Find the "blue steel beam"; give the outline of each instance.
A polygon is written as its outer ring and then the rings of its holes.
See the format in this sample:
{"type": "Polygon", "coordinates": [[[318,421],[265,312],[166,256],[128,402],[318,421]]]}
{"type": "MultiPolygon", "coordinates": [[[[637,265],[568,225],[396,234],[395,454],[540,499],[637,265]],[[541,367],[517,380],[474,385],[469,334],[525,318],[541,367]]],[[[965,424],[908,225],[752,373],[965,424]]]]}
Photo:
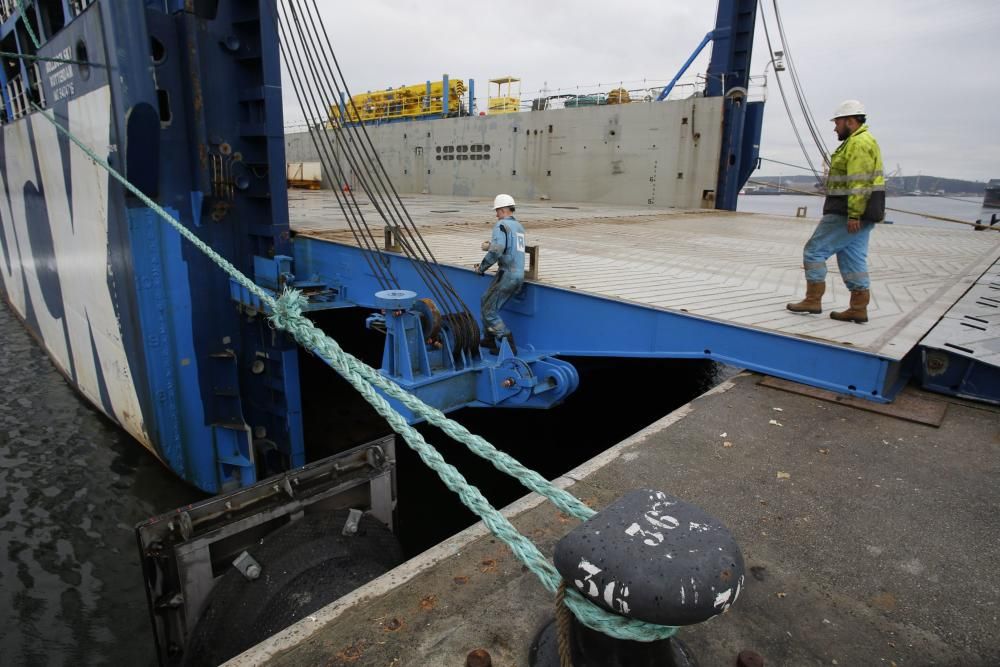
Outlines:
{"type": "Polygon", "coordinates": [[[707,75],[706,96],[714,97],[729,93],[734,88],[748,88],[757,4],[757,0],[720,0],[717,12],[716,26],[713,32],[714,44],[707,75]]]}
{"type": "Polygon", "coordinates": [[[13,111],[7,87],[8,83],[4,67],[0,67],[0,95],[6,115],[6,118],[10,119],[13,118],[13,111]]]}
{"type": "Polygon", "coordinates": [[[35,20],[34,27],[36,36],[41,44],[46,43],[47,37],[42,20],[39,4],[36,2],[29,2],[29,0],[25,0],[25,7],[31,4],[35,20]]]}
{"type": "Polygon", "coordinates": [[[442,74],[443,86],[443,99],[442,118],[447,118],[449,109],[449,78],[447,74],[442,74]]]}
{"type": "MultiPolygon", "coordinates": [[[[424,329],[425,316],[430,314],[425,304],[416,300],[415,292],[403,290],[387,290],[376,293],[375,298],[383,313],[368,316],[367,327],[381,329],[386,337],[381,372],[412,394],[445,412],[467,407],[512,407],[546,409],[559,404],[577,388],[579,379],[576,369],[567,362],[526,351],[516,358],[505,339],[496,354],[476,350],[456,351],[456,342],[449,323],[443,322],[438,333],[430,340],[424,329]]],[[[390,399],[400,412],[413,424],[422,418],[390,399]]]]}
{"type": "Polygon", "coordinates": [[[706,97],[725,96],[722,142],[716,193],[716,208],[735,211],[738,194],[756,161],[756,153],[747,154],[746,147],[759,145],[761,114],[759,110],[750,114],[747,97],[757,4],[757,0],[719,0],[712,55],[707,74],[706,97]]]}
{"type": "Polygon", "coordinates": [[[682,76],[708,43],[714,38],[714,31],[706,34],[703,39],[685,63],[681,67],[677,73],[670,82],[666,85],[655,101],[664,101],[668,96],[679,79],[682,76]]]}
{"type": "MultiPolygon", "coordinates": [[[[703,358],[878,402],[888,402],[892,397],[900,364],[894,360],[860,350],[776,333],[682,312],[663,310],[529,282],[520,294],[507,303],[502,316],[515,333],[520,348],[550,355],[571,356],[656,358],[703,358]]],[[[301,236],[294,241],[296,271],[346,287],[352,301],[362,307],[376,309],[374,294],[380,289],[358,248],[301,236]]],[[[476,304],[491,279],[457,267],[442,266],[442,270],[465,302],[476,304]]],[[[393,271],[404,287],[422,284],[409,261],[397,255],[387,254],[393,271]]]]}
{"type": "MultiPolygon", "coordinates": [[[[90,51],[110,57],[113,145],[141,145],[144,151],[118,151],[109,156],[110,163],[131,176],[148,170],[160,200],[185,225],[244,272],[253,273],[256,257],[284,256],[290,249],[285,171],[266,167],[285,162],[279,59],[273,0],[192,3],[170,0],[166,2],[95,2],[66,28],[73,40],[88,36],[90,51]],[[169,105],[170,123],[155,122],[151,133],[133,127],[144,109],[159,121],[156,108],[169,105]],[[150,62],[150,38],[156,39],[170,57],[150,62]],[[221,178],[211,165],[225,165],[221,178]],[[135,133],[143,140],[126,142],[135,133]],[[149,161],[150,149],[160,158],[149,161]]],[[[185,479],[211,494],[305,462],[296,347],[292,339],[276,335],[255,311],[225,306],[231,282],[191,246],[177,246],[177,234],[149,237],[144,231],[163,227],[146,219],[150,213],[112,186],[109,195],[109,251],[117,275],[116,302],[145,423],[154,449],[185,479]]]]}

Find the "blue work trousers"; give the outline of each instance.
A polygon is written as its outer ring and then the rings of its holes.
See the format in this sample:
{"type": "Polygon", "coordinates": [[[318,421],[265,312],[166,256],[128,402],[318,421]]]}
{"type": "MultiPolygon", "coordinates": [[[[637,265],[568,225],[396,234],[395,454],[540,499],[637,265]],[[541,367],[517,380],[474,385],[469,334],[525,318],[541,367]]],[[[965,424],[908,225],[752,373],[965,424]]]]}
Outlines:
{"type": "Polygon", "coordinates": [[[485,335],[492,335],[497,338],[501,338],[511,333],[499,315],[499,311],[510,298],[519,291],[523,283],[523,278],[514,275],[504,270],[500,270],[482,297],[481,306],[485,335]]]}
{"type": "Polygon", "coordinates": [[[860,230],[854,234],[848,233],[848,216],[835,214],[825,214],[804,248],[803,258],[806,278],[808,282],[825,282],[827,271],[826,260],[836,253],[840,274],[848,288],[852,291],[869,289],[870,283],[867,261],[869,239],[874,223],[863,223],[860,230]]]}

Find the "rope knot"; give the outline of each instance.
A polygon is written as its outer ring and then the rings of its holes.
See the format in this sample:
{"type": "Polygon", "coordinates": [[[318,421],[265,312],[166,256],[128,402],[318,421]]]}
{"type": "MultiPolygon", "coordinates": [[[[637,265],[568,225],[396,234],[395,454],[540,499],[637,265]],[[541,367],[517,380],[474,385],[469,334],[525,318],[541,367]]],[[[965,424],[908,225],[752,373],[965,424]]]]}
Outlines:
{"type": "Polygon", "coordinates": [[[307,304],[307,299],[299,290],[291,289],[286,287],[281,294],[275,301],[273,307],[273,312],[269,319],[273,326],[279,329],[290,330],[292,325],[303,318],[302,312],[307,304]]]}

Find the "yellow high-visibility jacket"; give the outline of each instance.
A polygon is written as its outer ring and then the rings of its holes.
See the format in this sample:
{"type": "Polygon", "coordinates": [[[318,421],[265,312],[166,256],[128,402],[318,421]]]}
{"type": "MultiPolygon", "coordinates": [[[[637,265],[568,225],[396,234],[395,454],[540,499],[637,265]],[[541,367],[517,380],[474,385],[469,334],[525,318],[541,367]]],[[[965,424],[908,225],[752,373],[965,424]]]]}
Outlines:
{"type": "Polygon", "coordinates": [[[849,219],[859,219],[863,222],[880,222],[884,219],[885,205],[885,182],[880,148],[865,123],[841,144],[831,156],[830,172],[826,182],[826,199],[824,203],[823,213],[847,215],[849,219]]]}

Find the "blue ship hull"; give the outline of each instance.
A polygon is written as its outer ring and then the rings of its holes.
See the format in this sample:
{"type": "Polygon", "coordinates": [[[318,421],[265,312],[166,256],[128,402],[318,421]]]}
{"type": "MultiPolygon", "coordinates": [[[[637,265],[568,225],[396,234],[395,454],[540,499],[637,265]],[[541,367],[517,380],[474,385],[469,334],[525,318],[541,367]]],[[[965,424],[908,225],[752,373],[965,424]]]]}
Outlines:
{"type": "MultiPolygon", "coordinates": [[[[274,292],[290,281],[293,252],[288,217],[276,0],[25,0],[25,15],[0,2],[0,48],[24,57],[7,57],[0,69],[3,115],[0,144],[3,190],[0,202],[0,290],[74,387],[185,480],[211,494],[228,491],[306,464],[297,347],[289,337],[271,328],[258,303],[233,287],[228,277],[56,129],[48,114],[234,266],[274,292]]],[[[576,374],[567,363],[538,356],[527,361],[523,387],[501,373],[505,359],[485,359],[469,345],[456,363],[451,345],[429,350],[423,336],[409,340],[414,314],[398,324],[397,342],[411,363],[402,375],[411,390],[422,386],[440,409],[503,404],[551,407],[576,387],[576,374]]],[[[744,103],[753,31],[756,3],[750,0],[721,3],[706,95],[725,98],[719,132],[715,204],[733,210],[737,193],[753,167],[760,131],[762,103],[744,103]]],[[[310,284],[333,296],[315,309],[371,304],[366,258],[356,253],[351,266],[333,265],[323,277],[335,285],[310,284]]],[[[323,433],[341,449],[357,444],[323,433]]],[[[297,267],[308,276],[314,257],[297,267]]]]}
{"type": "MultiPolygon", "coordinates": [[[[288,254],[290,248],[283,172],[271,173],[267,166],[284,162],[279,70],[272,1],[194,2],[94,2],[81,10],[58,1],[27,4],[27,18],[42,43],[36,55],[78,62],[10,60],[2,75],[4,124],[0,130],[0,155],[3,190],[0,210],[0,287],[6,300],[36,336],[58,368],[89,402],[138,440],[184,479],[211,494],[254,482],[260,470],[277,471],[304,464],[295,346],[258,318],[248,317],[229,299],[229,280],[60,134],[35,107],[45,110],[243,271],[252,274],[252,257],[288,254]],[[268,452],[269,461],[259,461],[255,450],[268,452]]],[[[32,56],[36,53],[17,12],[2,24],[4,43],[32,56]]]]}

